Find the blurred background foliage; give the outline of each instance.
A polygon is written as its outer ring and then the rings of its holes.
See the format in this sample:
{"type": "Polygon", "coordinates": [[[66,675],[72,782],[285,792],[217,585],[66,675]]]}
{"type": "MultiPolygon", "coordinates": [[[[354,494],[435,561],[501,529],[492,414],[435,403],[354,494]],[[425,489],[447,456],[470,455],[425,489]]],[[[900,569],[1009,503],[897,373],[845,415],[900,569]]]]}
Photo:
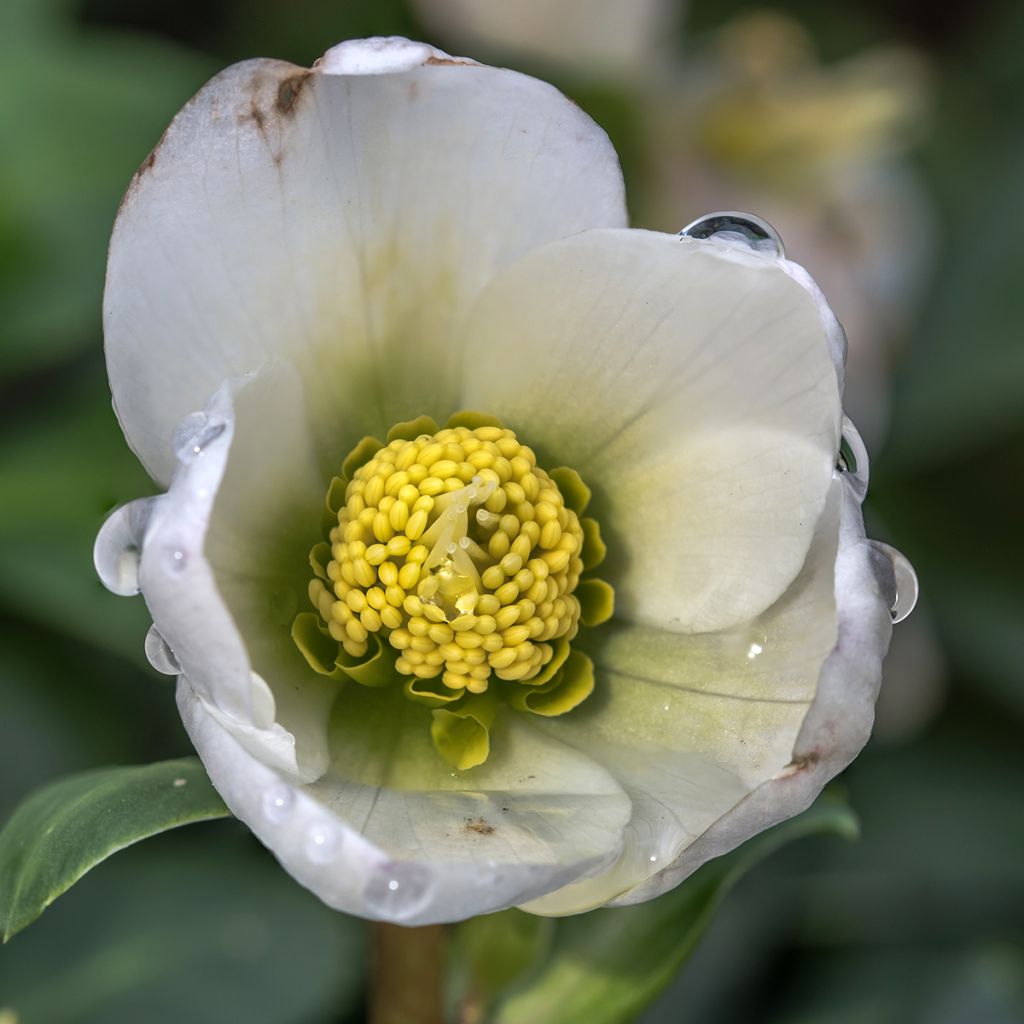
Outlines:
{"type": "MultiPolygon", "coordinates": [[[[485,0],[152,0],[6,0],[0,9],[0,532],[0,821],[32,786],[68,771],[110,763],[138,763],[189,752],[167,681],[144,662],[145,608],[105,593],[91,570],[91,540],[109,508],[153,489],[124,443],[111,411],[102,358],[99,313],[106,243],[121,191],[174,112],[215,70],[236,59],[265,54],[306,64],[340,38],[396,32],[549,78],[606,127],[621,155],[635,223],[672,231],[713,208],[750,209],[767,217],[820,281],[851,335],[847,402],[873,453],[868,529],[908,554],[921,576],[922,605],[896,632],[873,742],[840,782],[863,824],[856,844],[820,836],[774,854],[730,893],[695,954],[641,1018],[649,1024],[749,1021],[798,1024],[1024,1021],[1024,816],[1021,812],[1024,604],[1018,488],[1024,469],[1024,7],[1013,0],[941,7],[919,0],[781,0],[769,9],[734,0],[573,0],[500,4],[485,0]]],[[[240,825],[225,821],[147,843],[102,866],[0,954],[0,1022],[30,1024],[176,1020],[319,1024],[361,1019],[364,926],[327,910],[285,876],[240,825]]],[[[526,971],[556,964],[547,928],[515,924],[504,934],[526,971]]],[[[651,910],[651,923],[671,946],[673,916],[651,910]]],[[[500,1019],[517,1019],[513,992],[500,1019]]]]}

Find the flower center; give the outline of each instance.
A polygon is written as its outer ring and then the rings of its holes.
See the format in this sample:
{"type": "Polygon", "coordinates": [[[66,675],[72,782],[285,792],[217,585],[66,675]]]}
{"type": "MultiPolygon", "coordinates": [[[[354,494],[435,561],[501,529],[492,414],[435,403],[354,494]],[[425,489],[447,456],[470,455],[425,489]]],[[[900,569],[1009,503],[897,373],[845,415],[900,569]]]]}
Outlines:
{"type": "Polygon", "coordinates": [[[334,591],[316,599],[333,635],[354,658],[366,654],[368,634],[387,630],[389,644],[400,653],[394,666],[401,675],[441,679],[449,689],[483,693],[492,677],[525,682],[537,676],[554,654],[550,641],[575,636],[581,609],[574,593],[582,571],[583,534],[577,514],[566,506],[559,488],[511,429],[484,425],[477,428],[457,427],[388,444],[356,471],[345,492],[345,503],[329,536],[332,558],[326,569],[334,591]]]}
{"type": "Polygon", "coordinates": [[[467,412],[453,416],[444,430],[426,418],[393,427],[387,444],[368,437],[349,455],[327,493],[327,541],[313,547],[309,561],[316,575],[308,589],[316,614],[302,613],[293,621],[292,636],[309,665],[320,674],[377,688],[401,681],[404,697],[433,709],[431,736],[440,755],[458,768],[474,767],[488,757],[490,728],[500,703],[547,717],[565,714],[594,690],[594,666],[586,655],[569,648],[580,627],[598,625],[612,615],[614,593],[608,584],[587,574],[601,562],[605,550],[596,521],[582,516],[591,492],[572,469],[542,470],[532,449],[491,418],[467,412]]]}

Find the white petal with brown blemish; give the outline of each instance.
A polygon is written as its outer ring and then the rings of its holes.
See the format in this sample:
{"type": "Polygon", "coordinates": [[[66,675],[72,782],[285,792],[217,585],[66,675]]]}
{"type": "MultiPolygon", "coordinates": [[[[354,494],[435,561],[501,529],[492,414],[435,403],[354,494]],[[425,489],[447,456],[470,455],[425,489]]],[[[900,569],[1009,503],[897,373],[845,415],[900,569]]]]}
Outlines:
{"type": "Polygon", "coordinates": [[[395,73],[334,74],[270,60],[245,61],[216,76],[177,116],[126,194],[112,237],[104,312],[108,369],[118,416],[128,439],[154,477],[167,484],[173,465],[166,440],[179,420],[202,405],[223,380],[257,370],[270,359],[282,357],[296,365],[304,380],[312,441],[325,474],[359,437],[423,413],[424,395],[438,406],[453,406],[461,352],[451,342],[458,319],[495,272],[536,245],[594,226],[622,226],[626,219],[621,172],[607,137],[581,110],[548,85],[514,72],[438,59],[429,47],[419,52],[423,62],[410,68],[406,49],[395,73]]]}
{"type": "Polygon", "coordinates": [[[177,699],[187,730],[223,798],[299,880],[335,908],[408,924],[455,920],[521,903],[546,914],[651,897],[768,824],[799,811],[864,743],[890,620],[867,558],[859,507],[833,473],[840,424],[841,330],[802,269],[739,247],[619,229],[625,222],[621,176],[606,137],[579,109],[542,82],[458,59],[404,39],[344,42],[309,71],[276,61],[247,61],[220,74],[180,113],[129,189],[112,240],[105,308],[108,366],[117,410],[128,440],[168,493],[145,506],[146,516],[115,518],[96,546],[109,581],[126,590],[109,555],[145,519],[138,581],[159,630],[181,665],[177,699]],[[441,417],[466,405],[502,417],[549,465],[572,464],[593,488],[622,621],[578,642],[595,660],[599,685],[587,703],[558,721],[508,714],[496,722],[490,759],[470,772],[451,772],[431,747],[427,712],[392,692],[338,684],[312,672],[289,638],[289,623],[306,601],[309,547],[319,534],[325,485],[356,440],[426,412],[441,417]],[[184,418],[195,436],[171,445],[175,425],[184,418]]]}

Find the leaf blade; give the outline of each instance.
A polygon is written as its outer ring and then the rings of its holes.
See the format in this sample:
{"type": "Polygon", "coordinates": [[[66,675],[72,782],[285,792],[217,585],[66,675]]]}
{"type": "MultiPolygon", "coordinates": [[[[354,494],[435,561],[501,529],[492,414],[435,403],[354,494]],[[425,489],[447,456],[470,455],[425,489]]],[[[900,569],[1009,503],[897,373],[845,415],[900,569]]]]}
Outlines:
{"type": "Polygon", "coordinates": [[[228,812],[197,758],[193,757],[140,766],[93,769],[52,782],[29,795],[14,812],[0,833],[0,941],[4,942],[36,919],[49,905],[93,867],[120,850],[150,836],[184,825],[228,816],[228,812]]]}

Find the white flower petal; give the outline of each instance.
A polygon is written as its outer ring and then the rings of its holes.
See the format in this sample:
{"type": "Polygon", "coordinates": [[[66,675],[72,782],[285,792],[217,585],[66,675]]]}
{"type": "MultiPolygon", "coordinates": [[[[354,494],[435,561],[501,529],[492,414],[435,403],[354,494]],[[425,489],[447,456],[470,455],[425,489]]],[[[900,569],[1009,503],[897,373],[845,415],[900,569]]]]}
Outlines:
{"type": "Polygon", "coordinates": [[[325,74],[344,75],[369,75],[399,73],[432,63],[453,63],[474,64],[478,62],[462,58],[454,58],[426,43],[409,40],[403,37],[392,36],[347,40],[329,49],[315,64],[315,69],[325,74]]]}
{"type": "Polygon", "coordinates": [[[856,494],[844,481],[840,541],[835,567],[835,593],[837,620],[837,641],[823,667],[814,700],[801,727],[789,764],[778,777],[763,783],[731,811],[702,834],[668,869],[616,902],[623,904],[640,903],[672,888],[708,860],[728,852],[753,835],[805,810],[829,780],[855,759],[870,735],[881,677],[881,663],[887,651],[892,631],[891,613],[875,570],[870,542],[865,539],[862,516],[856,494]]]}
{"type": "MultiPolygon", "coordinates": [[[[295,777],[308,780],[318,777],[327,765],[326,725],[335,689],[316,677],[288,642],[288,626],[299,604],[292,578],[304,576],[301,559],[295,567],[288,563],[290,534],[273,517],[285,507],[302,506],[311,480],[319,487],[307,437],[300,436],[304,430],[300,383],[280,366],[258,378],[225,383],[203,410],[187,418],[174,436],[177,465],[167,495],[148,500],[143,536],[121,538],[126,544],[139,546],[138,583],[160,634],[191,687],[208,710],[251,754],[295,777]],[[275,546],[259,547],[264,536],[276,536],[275,546]],[[225,605],[224,591],[238,607],[225,605]],[[299,414],[290,422],[288,409],[299,414]],[[244,640],[238,622],[247,627],[244,640]]],[[[122,534],[118,512],[100,534],[122,534]]],[[[97,559],[110,558],[98,540],[97,559]]]]}
{"type": "Polygon", "coordinates": [[[454,408],[460,352],[451,344],[458,319],[493,273],[534,246],[590,227],[626,223],[621,174],[608,138],[585,114],[548,85],[519,74],[441,58],[428,48],[392,41],[345,44],[313,71],[266,59],[234,65],[215,78],[178,115],[129,188],[116,222],[110,252],[104,314],[108,368],[117,412],[128,439],[153,476],[166,484],[174,466],[165,444],[172,427],[226,380],[253,371],[277,356],[293,362],[303,373],[319,463],[325,474],[358,438],[425,412],[424,403],[454,408]]]}
{"type": "Polygon", "coordinates": [[[333,760],[329,772],[313,785],[292,784],[251,756],[211,715],[183,680],[179,683],[178,700],[184,723],[214,783],[228,805],[274,853],[289,872],[331,906],[361,916],[413,925],[458,920],[532,899],[615,862],[621,850],[622,829],[630,814],[629,800],[612,777],[590,759],[538,733],[520,719],[499,723],[494,751],[485,766],[457,774],[439,761],[429,739],[429,711],[405,701],[400,695],[348,686],[336,706],[332,742],[333,760]]]}
{"type": "Polygon", "coordinates": [[[845,482],[837,481],[804,570],[788,594],[748,630],[707,637],[669,637],[633,627],[611,641],[599,658],[614,692],[609,708],[600,709],[589,724],[581,716],[560,735],[610,768],[631,795],[634,811],[622,860],[604,876],[584,881],[529,905],[539,913],[570,914],[603,903],[629,904],[649,899],[673,887],[706,860],[727,852],[754,834],[803,810],[837,772],[856,756],[869,735],[881,666],[891,629],[888,607],[873,573],[858,506],[845,482]],[[631,663],[649,675],[626,689],[631,663]],[[656,713],[667,704],[661,727],[656,713]]]}
{"type": "Polygon", "coordinates": [[[868,736],[880,663],[891,627],[885,602],[869,574],[850,591],[842,574],[853,560],[867,568],[856,505],[843,509],[842,541],[839,521],[847,487],[837,479],[804,568],[794,586],[752,626],[718,635],[681,637],[637,627],[627,627],[594,651],[600,685],[609,689],[604,704],[567,722],[558,735],[607,766],[631,795],[634,808],[622,859],[604,876],[570,886],[527,907],[542,913],[572,913],[610,901],[633,903],[671,888],[708,856],[699,853],[707,835],[723,834],[717,853],[724,853],[770,824],[803,811],[827,780],[851,762],[868,736]],[[836,666],[837,652],[845,650],[851,617],[859,631],[862,620],[872,625],[858,639],[859,659],[836,666]],[[758,807],[758,825],[753,824],[749,807],[758,807]],[[834,573],[839,544],[840,574],[834,573]]]}
{"type": "Polygon", "coordinates": [[[180,463],[169,490],[151,513],[142,546],[140,582],[157,626],[181,666],[177,700],[187,729],[227,805],[272,849],[289,871],[331,905],[356,914],[411,924],[462,918],[527,901],[608,866],[619,857],[631,802],[606,769],[514,716],[497,726],[493,753],[484,766],[469,772],[453,773],[437,755],[430,738],[430,709],[410,703],[397,691],[371,691],[352,683],[338,695],[338,684],[314,674],[289,639],[289,626],[309,576],[308,549],[322,510],[322,488],[305,431],[301,383],[293,369],[276,363],[248,380],[226,384],[178,436],[180,463]]]}
{"type": "Polygon", "coordinates": [[[618,610],[628,618],[674,631],[720,630],[756,616],[778,598],[800,570],[825,500],[838,446],[840,412],[837,380],[818,303],[776,259],[738,248],[640,231],[589,231],[534,251],[500,275],[487,289],[470,317],[462,403],[500,415],[551,465],[572,465],[595,491],[595,511],[609,544],[608,574],[616,581],[618,610]]]}
{"type": "Polygon", "coordinates": [[[314,673],[290,640],[290,627],[296,613],[308,608],[309,550],[317,538],[324,500],[324,487],[309,434],[302,382],[292,366],[276,362],[247,380],[234,397],[234,432],[226,467],[211,515],[204,550],[215,576],[218,590],[242,639],[249,662],[270,694],[275,726],[283,728],[295,747],[296,773],[306,781],[320,776],[327,764],[326,725],[338,685],[314,673]]]}

